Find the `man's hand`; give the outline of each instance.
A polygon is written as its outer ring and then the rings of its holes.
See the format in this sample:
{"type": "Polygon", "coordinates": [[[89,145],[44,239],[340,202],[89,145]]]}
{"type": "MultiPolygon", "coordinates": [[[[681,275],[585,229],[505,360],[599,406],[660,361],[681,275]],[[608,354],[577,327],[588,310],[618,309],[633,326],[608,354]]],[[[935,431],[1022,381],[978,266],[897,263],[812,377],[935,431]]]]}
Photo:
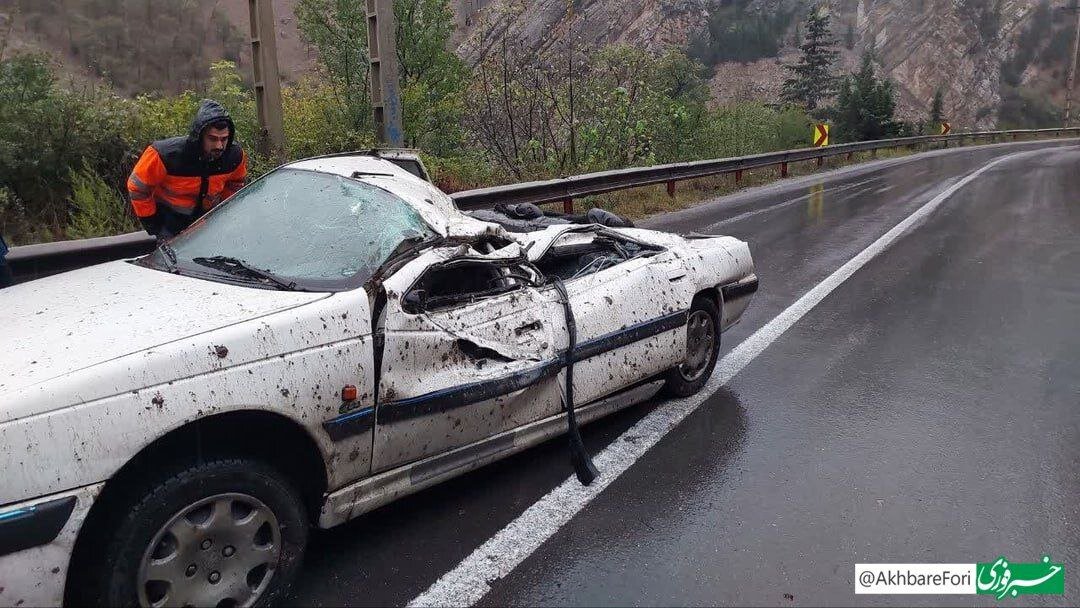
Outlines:
{"type": "Polygon", "coordinates": [[[162,222],[156,214],[151,216],[138,218],[143,227],[148,234],[155,237],[160,237],[163,230],[162,222]]]}

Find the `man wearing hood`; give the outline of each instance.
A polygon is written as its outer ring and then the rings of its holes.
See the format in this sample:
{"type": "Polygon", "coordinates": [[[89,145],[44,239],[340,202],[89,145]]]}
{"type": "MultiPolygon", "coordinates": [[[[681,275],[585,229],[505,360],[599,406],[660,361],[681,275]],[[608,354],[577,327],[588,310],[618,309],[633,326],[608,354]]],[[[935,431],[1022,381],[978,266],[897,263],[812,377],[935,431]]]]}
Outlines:
{"type": "Polygon", "coordinates": [[[170,238],[192,223],[207,211],[243,187],[247,171],[246,155],[235,139],[235,126],[228,113],[218,102],[208,99],[201,102],[188,135],[156,141],[146,148],[129,177],[127,185],[133,209],[148,233],[159,238],[170,238]]]}

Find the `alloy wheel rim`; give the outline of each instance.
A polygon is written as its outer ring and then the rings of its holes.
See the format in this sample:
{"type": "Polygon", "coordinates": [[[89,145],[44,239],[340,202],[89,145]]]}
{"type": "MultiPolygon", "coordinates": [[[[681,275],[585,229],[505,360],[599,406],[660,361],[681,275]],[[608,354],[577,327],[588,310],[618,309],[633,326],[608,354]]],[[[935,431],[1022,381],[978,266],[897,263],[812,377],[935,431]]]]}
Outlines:
{"type": "Polygon", "coordinates": [[[281,532],[276,516],[264,503],[246,494],[226,493],[205,498],[183,508],[159,529],[143,553],[138,573],[138,598],[141,606],[155,608],[169,606],[216,606],[221,608],[252,605],[269,586],[281,553],[281,532]]]}
{"type": "Polygon", "coordinates": [[[692,382],[698,380],[705,372],[711,359],[715,338],[715,329],[711,316],[703,310],[696,310],[687,318],[687,353],[685,361],[679,367],[679,371],[685,381],[692,382]]]}

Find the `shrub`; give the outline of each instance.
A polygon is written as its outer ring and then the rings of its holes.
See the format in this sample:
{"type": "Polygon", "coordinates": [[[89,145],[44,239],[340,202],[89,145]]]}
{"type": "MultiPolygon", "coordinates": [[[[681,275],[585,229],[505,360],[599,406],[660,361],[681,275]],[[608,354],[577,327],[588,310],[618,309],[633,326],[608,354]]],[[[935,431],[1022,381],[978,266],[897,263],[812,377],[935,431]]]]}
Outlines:
{"type": "Polygon", "coordinates": [[[118,190],[111,186],[89,166],[84,165],[79,171],[72,170],[70,178],[72,189],[70,200],[72,212],[66,231],[67,236],[71,238],[87,238],[113,235],[136,230],[138,225],[130,210],[126,198],[118,190]]]}

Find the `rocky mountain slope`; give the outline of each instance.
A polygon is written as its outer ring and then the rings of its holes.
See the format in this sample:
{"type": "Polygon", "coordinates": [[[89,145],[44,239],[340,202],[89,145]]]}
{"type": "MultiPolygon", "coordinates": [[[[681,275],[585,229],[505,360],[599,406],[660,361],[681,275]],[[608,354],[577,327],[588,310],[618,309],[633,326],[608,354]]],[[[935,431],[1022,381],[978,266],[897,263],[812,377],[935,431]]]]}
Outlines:
{"type": "MultiPolygon", "coordinates": [[[[832,0],[833,30],[842,48],[842,69],[851,71],[862,52],[873,50],[883,71],[899,85],[901,114],[910,119],[924,118],[937,88],[944,90],[947,116],[958,125],[983,128],[995,126],[1001,104],[1040,105],[1063,105],[1065,73],[1072,32],[1072,14],[1050,9],[1048,0],[832,0]],[[1002,83],[1002,65],[1011,62],[1018,73],[1016,83],[1002,83]]],[[[539,52],[566,44],[572,31],[574,45],[587,46],[620,41],[653,49],[671,44],[686,46],[715,10],[730,11],[735,4],[745,13],[774,14],[809,4],[793,0],[572,0],[572,11],[565,0],[464,0],[459,6],[458,52],[469,61],[478,61],[506,37],[539,52]]],[[[781,66],[797,57],[795,24],[779,37],[779,55],[746,62],[723,62],[716,65],[712,88],[716,102],[750,99],[776,101],[785,74],[781,66]]]]}
{"type": "MultiPolygon", "coordinates": [[[[129,95],[151,92],[175,93],[204,86],[209,73],[209,62],[223,58],[234,60],[245,73],[251,68],[247,0],[0,0],[0,52],[45,52],[55,57],[61,74],[77,83],[107,83],[120,92],[129,95]]],[[[297,0],[274,0],[279,61],[282,74],[291,80],[311,69],[315,63],[315,55],[300,38],[293,10],[297,0]]]]}
{"type": "MultiPolygon", "coordinates": [[[[840,45],[842,70],[852,71],[861,53],[873,50],[884,72],[898,84],[902,117],[923,119],[936,89],[943,88],[947,116],[958,126],[985,128],[1024,120],[1047,122],[1061,109],[1075,13],[1050,9],[1051,0],[828,0],[834,32],[840,45]]],[[[804,12],[810,0],[451,0],[457,23],[454,43],[459,54],[472,64],[509,42],[538,53],[566,48],[571,38],[575,47],[587,49],[617,42],[657,50],[672,45],[684,48],[693,45],[712,16],[725,28],[729,17],[804,12]]],[[[135,0],[0,0],[0,26],[14,22],[8,47],[43,49],[58,55],[68,72],[101,76],[74,52],[86,52],[73,42],[72,31],[86,26],[86,8],[104,3],[123,6],[135,0]],[[26,7],[52,5],[47,18],[31,21],[26,7]],[[23,5],[22,17],[14,10],[23,5]]],[[[711,87],[716,104],[742,100],[776,101],[785,72],[781,66],[797,57],[797,17],[776,34],[776,54],[743,62],[720,61],[714,65],[711,87]]],[[[221,54],[227,46],[244,68],[247,63],[247,3],[243,0],[167,0],[185,3],[201,14],[207,30],[211,32],[204,53],[221,54]]],[[[299,37],[292,9],[297,0],[275,0],[282,73],[291,81],[310,70],[315,58],[299,37]]],[[[136,40],[145,25],[135,20],[103,21],[119,33],[98,38],[97,53],[108,55],[111,41],[122,35],[136,40]]],[[[161,77],[160,90],[171,92],[191,85],[192,77],[161,77]]],[[[119,89],[133,94],[148,78],[141,71],[138,78],[120,78],[119,89]]],[[[133,49],[117,45],[117,52],[135,56],[133,49]]],[[[119,60],[111,75],[126,66],[119,60]]],[[[150,42],[170,42],[168,36],[150,42]]]]}

